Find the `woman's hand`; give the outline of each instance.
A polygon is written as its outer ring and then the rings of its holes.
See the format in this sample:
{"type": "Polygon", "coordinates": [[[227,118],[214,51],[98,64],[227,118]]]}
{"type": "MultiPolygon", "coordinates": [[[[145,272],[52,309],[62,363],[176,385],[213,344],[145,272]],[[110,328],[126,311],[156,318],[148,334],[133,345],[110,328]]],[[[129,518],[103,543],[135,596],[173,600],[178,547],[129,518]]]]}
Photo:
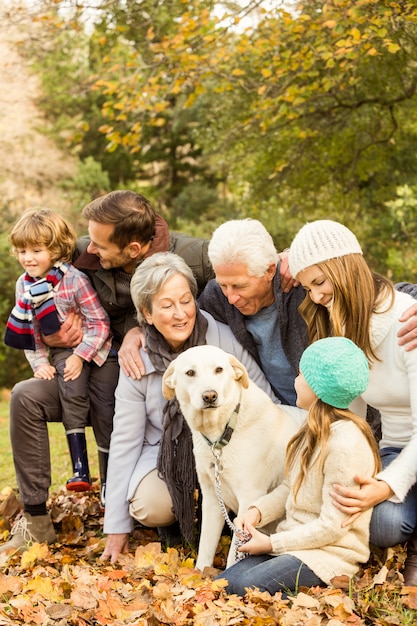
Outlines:
{"type": "Polygon", "coordinates": [[[240,517],[235,517],[234,522],[235,526],[244,532],[247,531],[247,524],[251,525],[256,527],[260,522],[261,518],[261,513],[257,507],[251,507],[240,517]]]}
{"type": "Polygon", "coordinates": [[[145,368],[142,359],[140,355],[139,348],[145,344],[145,337],[141,327],[135,327],[127,332],[124,338],[118,353],[118,358],[119,364],[125,374],[134,380],[140,380],[145,373],[145,368]]]}
{"type": "Polygon", "coordinates": [[[399,345],[404,346],[406,351],[411,351],[417,348],[417,303],[412,305],[404,312],[400,318],[399,322],[406,322],[397,333],[399,345]]]}
{"type": "Polygon", "coordinates": [[[293,287],[297,287],[300,283],[292,277],[289,269],[288,258],[288,250],[284,250],[283,252],[279,253],[280,267],[280,281],[282,290],[287,294],[293,287]]]}
{"type": "Polygon", "coordinates": [[[124,533],[122,534],[110,534],[107,536],[105,548],[102,555],[99,559],[104,561],[110,559],[110,563],[115,563],[117,560],[120,554],[128,552],[129,538],[129,533],[124,533]]]}
{"type": "Polygon", "coordinates": [[[360,489],[353,489],[340,484],[333,484],[333,490],[329,492],[335,507],[348,516],[340,526],[345,527],[351,524],[358,518],[361,513],[391,497],[394,493],[386,482],[368,477],[355,476],[354,480],[360,487],[360,489]]]}
{"type": "Polygon", "coordinates": [[[238,552],[246,552],[252,555],[261,554],[266,554],[272,552],[272,546],[271,541],[269,536],[259,531],[248,521],[247,521],[245,525],[245,530],[251,537],[249,541],[238,547],[238,552]]]}
{"type": "Polygon", "coordinates": [[[65,321],[63,322],[59,331],[48,336],[42,335],[42,340],[48,347],[69,348],[73,348],[80,344],[83,338],[82,323],[81,317],[74,313],[70,313],[65,321]]]}

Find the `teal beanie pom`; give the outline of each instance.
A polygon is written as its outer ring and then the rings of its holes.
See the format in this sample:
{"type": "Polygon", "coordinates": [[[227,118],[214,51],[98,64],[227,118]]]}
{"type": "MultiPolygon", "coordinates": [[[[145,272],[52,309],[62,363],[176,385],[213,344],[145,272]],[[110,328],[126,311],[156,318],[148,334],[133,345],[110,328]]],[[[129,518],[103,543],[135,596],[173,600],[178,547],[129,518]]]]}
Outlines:
{"type": "Polygon", "coordinates": [[[329,337],[315,342],[306,349],[301,357],[299,369],[309,386],[322,401],[334,407],[343,409],[347,408],[354,399],[367,389],[369,378],[369,366],[365,354],[350,340],[344,337],[329,337]]]}

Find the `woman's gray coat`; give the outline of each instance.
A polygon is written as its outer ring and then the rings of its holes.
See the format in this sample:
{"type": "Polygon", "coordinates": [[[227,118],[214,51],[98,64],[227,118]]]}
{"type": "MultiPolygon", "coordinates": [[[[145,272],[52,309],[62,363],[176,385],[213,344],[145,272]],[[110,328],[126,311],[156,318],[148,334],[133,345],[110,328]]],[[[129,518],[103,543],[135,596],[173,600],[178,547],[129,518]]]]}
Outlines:
{"type": "MultiPolygon", "coordinates": [[[[141,349],[141,355],[147,372],[140,381],[129,378],[121,371],[115,395],[116,400],[106,488],[106,501],[104,525],[104,532],[108,534],[127,533],[131,531],[133,521],[129,514],[129,502],[142,479],[150,472],[156,468],[158,453],[162,432],[162,412],[166,401],[162,394],[162,376],[156,372],[148,357],[147,353],[141,349]]],[[[254,359],[239,343],[228,326],[216,321],[210,314],[201,311],[208,321],[206,337],[207,344],[217,346],[234,355],[248,369],[249,377],[263,389],[274,401],[278,403],[266,378],[254,359]]]]}

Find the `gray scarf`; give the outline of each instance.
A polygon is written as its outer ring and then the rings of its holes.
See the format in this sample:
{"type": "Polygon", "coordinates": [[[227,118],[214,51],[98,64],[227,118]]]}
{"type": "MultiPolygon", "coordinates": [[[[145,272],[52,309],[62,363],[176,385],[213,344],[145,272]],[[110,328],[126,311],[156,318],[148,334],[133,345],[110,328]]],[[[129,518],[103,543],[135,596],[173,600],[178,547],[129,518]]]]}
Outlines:
{"type": "MultiPolygon", "coordinates": [[[[191,432],[182,414],[176,397],[167,402],[163,410],[163,432],[158,454],[157,467],[159,475],[165,482],[173,502],[173,511],[179,523],[182,534],[190,544],[194,543],[194,509],[195,501],[194,496],[197,484],[191,432]]],[[[145,329],[147,352],[152,363],[158,373],[163,374],[171,362],[180,354],[173,351],[165,339],[153,325],[146,325],[145,329]]],[[[207,320],[197,308],[196,320],[193,331],[183,347],[182,352],[191,347],[206,344],[207,320]]]]}

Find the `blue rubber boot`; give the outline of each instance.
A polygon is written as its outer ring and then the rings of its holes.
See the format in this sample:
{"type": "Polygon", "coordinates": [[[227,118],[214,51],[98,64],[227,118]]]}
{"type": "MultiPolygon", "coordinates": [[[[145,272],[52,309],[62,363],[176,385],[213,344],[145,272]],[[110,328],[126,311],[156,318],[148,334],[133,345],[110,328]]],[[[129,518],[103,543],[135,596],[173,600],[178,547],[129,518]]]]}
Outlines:
{"type": "Polygon", "coordinates": [[[66,489],[70,491],[80,492],[90,490],[92,487],[89,468],[85,432],[73,432],[71,433],[67,433],[67,437],[74,474],[66,483],[66,489]]]}

